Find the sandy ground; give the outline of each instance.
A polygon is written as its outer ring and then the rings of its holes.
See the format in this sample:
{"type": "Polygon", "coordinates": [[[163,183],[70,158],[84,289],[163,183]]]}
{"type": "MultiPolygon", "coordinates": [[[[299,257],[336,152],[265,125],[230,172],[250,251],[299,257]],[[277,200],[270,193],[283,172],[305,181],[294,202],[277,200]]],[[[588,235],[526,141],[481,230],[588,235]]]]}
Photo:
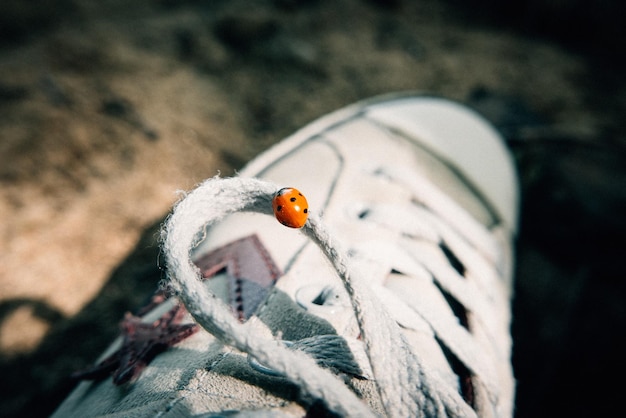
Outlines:
{"type": "MultiPolygon", "coordinates": [[[[161,277],[155,233],[181,191],[218,172],[228,176],[263,149],[320,115],[360,99],[397,90],[418,90],[458,100],[478,109],[503,132],[519,164],[523,202],[513,329],[515,343],[514,364],[519,381],[517,417],[580,416],[616,407],[618,388],[606,382],[607,376],[625,372],[626,284],[621,267],[626,233],[625,84],[610,29],[578,43],[569,31],[546,31],[537,17],[549,18],[551,9],[520,8],[521,19],[454,6],[454,2],[278,0],[272,1],[76,1],[6,1],[0,8],[0,374],[0,406],[3,416],[47,416],[72,387],[68,373],[91,363],[117,333],[118,320],[148,297],[161,277]]],[[[613,19],[608,18],[580,31],[612,28],[613,19]]],[[[476,1],[478,7],[493,7],[490,1],[476,1]]]]}

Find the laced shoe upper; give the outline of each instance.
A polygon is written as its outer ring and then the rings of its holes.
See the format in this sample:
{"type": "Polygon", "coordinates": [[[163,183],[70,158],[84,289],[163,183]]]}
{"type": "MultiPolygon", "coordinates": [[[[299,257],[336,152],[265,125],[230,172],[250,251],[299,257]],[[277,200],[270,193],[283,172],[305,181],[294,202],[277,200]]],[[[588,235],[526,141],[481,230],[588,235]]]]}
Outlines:
{"type": "MultiPolygon", "coordinates": [[[[502,184],[503,193],[481,191],[504,164],[498,154],[493,170],[469,175],[444,157],[418,134],[419,112],[410,111],[429,99],[411,98],[351,107],[309,126],[248,165],[237,179],[210,179],[179,203],[168,223],[164,246],[175,287],[191,314],[205,329],[158,358],[131,390],[138,394],[160,392],[147,401],[127,396],[106,406],[106,413],[154,410],[162,416],[205,414],[227,410],[300,415],[319,408],[347,416],[512,416],[514,383],[511,367],[510,306],[512,266],[511,241],[515,226],[515,193],[502,184]],[[271,216],[270,194],[282,186],[295,186],[306,195],[313,216],[301,232],[280,226],[271,216]],[[233,242],[247,242],[246,257],[226,258],[233,242]],[[188,262],[190,257],[208,279],[200,283],[198,270],[188,262]],[[246,278],[233,282],[233,271],[246,278]]],[[[467,135],[477,138],[475,146],[494,147],[494,135],[480,119],[443,102],[434,101],[450,118],[463,117],[467,135]]],[[[110,387],[100,385],[101,396],[111,398],[110,387]]],[[[475,163],[468,157],[463,169],[469,170],[475,163]]]]}

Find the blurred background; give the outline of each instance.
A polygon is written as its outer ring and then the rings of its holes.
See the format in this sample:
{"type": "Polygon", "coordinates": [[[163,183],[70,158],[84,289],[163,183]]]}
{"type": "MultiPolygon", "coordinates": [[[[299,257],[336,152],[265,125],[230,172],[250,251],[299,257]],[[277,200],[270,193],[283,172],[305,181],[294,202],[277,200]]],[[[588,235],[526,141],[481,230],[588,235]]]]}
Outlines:
{"type": "Polygon", "coordinates": [[[116,335],[123,312],[136,309],[151,294],[163,274],[158,265],[157,228],[178,197],[175,191],[189,189],[207,176],[232,174],[258,153],[318,116],[360,99],[397,90],[417,90],[458,100],[481,112],[503,133],[518,165],[522,190],[521,232],[518,238],[513,333],[518,417],[595,416],[617,412],[624,390],[626,339],[626,280],[622,268],[626,239],[626,86],[624,56],[626,3],[618,1],[372,0],[133,0],[5,0],[0,3],[0,407],[3,417],[48,416],[73,387],[67,375],[92,363],[116,335]]]}

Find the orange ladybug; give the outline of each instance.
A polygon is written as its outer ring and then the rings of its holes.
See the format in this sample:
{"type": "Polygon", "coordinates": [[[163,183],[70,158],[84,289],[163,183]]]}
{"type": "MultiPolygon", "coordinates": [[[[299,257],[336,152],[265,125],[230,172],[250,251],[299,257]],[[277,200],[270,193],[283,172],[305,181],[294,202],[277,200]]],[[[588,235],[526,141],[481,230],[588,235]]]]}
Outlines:
{"type": "Polygon", "coordinates": [[[306,199],[299,190],[290,187],[286,187],[277,191],[274,195],[272,203],[274,214],[277,220],[282,224],[288,227],[295,228],[300,228],[304,226],[307,220],[308,214],[308,204],[306,199]]]}

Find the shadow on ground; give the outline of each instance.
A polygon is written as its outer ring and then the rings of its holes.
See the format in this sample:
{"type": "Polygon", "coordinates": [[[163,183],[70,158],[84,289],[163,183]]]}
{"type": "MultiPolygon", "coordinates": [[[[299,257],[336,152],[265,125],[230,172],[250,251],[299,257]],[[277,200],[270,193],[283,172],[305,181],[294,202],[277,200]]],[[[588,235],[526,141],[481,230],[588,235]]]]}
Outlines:
{"type": "Polygon", "coordinates": [[[0,322],[17,306],[32,305],[35,309],[35,315],[51,324],[51,330],[34,352],[16,357],[0,356],[0,389],[3,399],[3,411],[10,416],[31,417],[48,416],[76,384],[69,377],[71,373],[91,365],[119,333],[119,325],[125,312],[134,312],[147,302],[156,289],[163,273],[157,264],[159,251],[157,241],[160,223],[146,230],[137,246],[113,273],[100,293],[75,316],[68,319],[44,303],[32,300],[11,300],[0,303],[0,322]]]}

